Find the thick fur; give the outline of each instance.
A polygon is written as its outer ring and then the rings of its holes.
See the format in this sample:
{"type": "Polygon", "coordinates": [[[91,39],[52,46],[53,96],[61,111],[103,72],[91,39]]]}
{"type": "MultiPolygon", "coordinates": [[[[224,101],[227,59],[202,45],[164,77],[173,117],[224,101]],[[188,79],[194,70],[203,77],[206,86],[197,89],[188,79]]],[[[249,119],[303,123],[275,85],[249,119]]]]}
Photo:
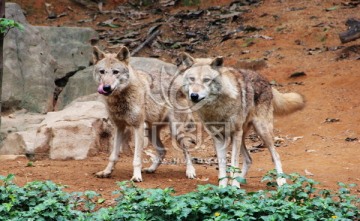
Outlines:
{"type": "Polygon", "coordinates": [[[292,113],[298,110],[303,108],[305,104],[303,96],[297,93],[281,93],[274,88],[272,88],[273,99],[273,103],[274,111],[275,115],[288,115],[286,114],[292,113]]]}
{"type": "MultiPolygon", "coordinates": [[[[273,139],[273,119],[274,113],[281,115],[289,114],[303,108],[305,103],[303,98],[300,94],[294,93],[281,93],[271,86],[265,78],[256,72],[248,70],[238,70],[231,68],[223,67],[223,58],[219,57],[212,59],[206,58],[196,59],[185,53],[179,55],[180,64],[179,68],[184,80],[183,85],[183,92],[192,104],[192,108],[198,115],[208,132],[212,135],[219,163],[219,186],[226,186],[228,183],[226,168],[226,146],[230,137],[232,145],[231,166],[237,168],[239,167],[239,154],[242,154],[244,162],[241,170],[241,174],[234,172],[230,174],[233,178],[238,176],[245,177],[252,162],[252,160],[245,146],[245,136],[252,126],[259,135],[270,152],[276,169],[278,173],[283,173],[281,162],[278,154],[275,149],[273,139]]],[[[277,181],[279,185],[284,184],[287,180],[280,178],[277,181]]],[[[240,186],[236,179],[232,179],[232,185],[236,186],[240,186]]]]}
{"type": "MultiPolygon", "coordinates": [[[[156,158],[151,166],[144,171],[149,172],[154,172],[161,163],[165,155],[165,149],[163,144],[160,139],[160,129],[166,124],[158,124],[162,122],[183,122],[187,120],[188,114],[180,114],[174,113],[174,110],[157,99],[152,90],[162,87],[166,89],[170,88],[170,80],[160,79],[160,73],[145,73],[140,71],[136,71],[129,64],[129,50],[123,46],[117,54],[105,53],[94,46],[94,61],[95,65],[93,74],[96,81],[99,85],[98,92],[104,95],[110,117],[116,128],[114,144],[107,167],[95,175],[99,177],[109,177],[118,159],[121,147],[127,142],[126,130],[129,128],[134,130],[135,143],[135,147],[133,163],[134,169],[132,180],[138,182],[142,181],[142,176],[141,172],[142,164],[142,155],[144,143],[144,128],[145,122],[148,126],[149,138],[157,152],[156,158]],[[161,81],[161,85],[153,85],[161,81]]],[[[171,126],[171,132],[173,137],[178,141],[178,145],[182,148],[185,156],[187,165],[186,174],[188,178],[194,178],[196,175],[190,156],[187,150],[187,142],[181,139],[185,136],[171,126]]],[[[186,104],[186,97],[182,98],[186,104]]]]}

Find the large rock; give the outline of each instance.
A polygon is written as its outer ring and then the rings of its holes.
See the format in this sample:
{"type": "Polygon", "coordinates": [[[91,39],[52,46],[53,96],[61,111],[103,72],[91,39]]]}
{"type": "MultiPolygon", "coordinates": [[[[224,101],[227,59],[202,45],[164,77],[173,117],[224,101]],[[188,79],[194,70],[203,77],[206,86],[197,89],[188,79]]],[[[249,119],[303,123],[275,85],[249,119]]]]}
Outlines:
{"type": "Polygon", "coordinates": [[[51,106],[52,95],[54,90],[54,73],[56,66],[56,62],[50,53],[50,46],[42,38],[41,32],[35,27],[28,24],[21,9],[17,4],[11,3],[6,3],[6,17],[14,20],[24,25],[23,32],[16,29],[11,29],[5,38],[4,45],[4,69],[2,91],[2,106],[5,110],[12,107],[23,107],[30,110],[38,112],[46,112],[51,106]]]}
{"type": "Polygon", "coordinates": [[[57,62],[57,68],[56,66],[55,76],[57,79],[65,77],[67,73],[77,70],[81,67],[88,67],[92,59],[92,55],[93,49],[90,43],[91,39],[97,38],[97,32],[90,28],[66,27],[61,27],[39,26],[35,28],[37,28],[42,36],[44,40],[50,47],[50,53],[54,58],[57,62]]]}
{"type": "Polygon", "coordinates": [[[108,151],[111,146],[113,128],[109,120],[106,108],[103,102],[97,100],[93,100],[95,96],[91,96],[90,101],[80,101],[74,102],[64,109],[57,112],[49,112],[45,115],[18,112],[13,114],[13,116],[4,118],[4,124],[13,130],[4,141],[0,150],[0,154],[13,155],[21,155],[26,154],[35,155],[36,159],[47,157],[54,159],[82,159],[96,154],[100,151],[108,151]],[[24,119],[28,119],[27,127],[21,128],[17,126],[19,122],[24,122],[24,119]]]}
{"type": "Polygon", "coordinates": [[[89,101],[85,102],[75,102],[65,109],[58,112],[49,112],[37,131],[36,137],[36,141],[32,149],[28,149],[27,152],[43,155],[49,154],[50,159],[84,159],[88,156],[94,155],[104,148],[108,148],[109,144],[109,138],[111,137],[112,127],[108,119],[108,115],[104,103],[97,101],[89,101]]]}
{"type": "Polygon", "coordinates": [[[67,105],[74,101],[75,99],[95,93],[97,93],[97,86],[93,78],[93,66],[91,66],[83,70],[79,71],[75,74],[75,75],[68,79],[68,81],[66,85],[63,89],[59,97],[57,102],[56,109],[62,109],[67,105]]]}
{"type": "Polygon", "coordinates": [[[24,25],[24,31],[13,29],[6,35],[4,43],[4,69],[2,94],[3,110],[22,107],[34,112],[46,113],[48,111],[53,110],[53,97],[55,86],[55,80],[66,76],[70,72],[77,70],[81,67],[89,66],[91,55],[92,47],[90,43],[90,39],[96,38],[97,34],[94,30],[88,28],[52,27],[38,27],[28,24],[19,5],[12,3],[6,3],[6,17],[14,20],[24,25]]]}

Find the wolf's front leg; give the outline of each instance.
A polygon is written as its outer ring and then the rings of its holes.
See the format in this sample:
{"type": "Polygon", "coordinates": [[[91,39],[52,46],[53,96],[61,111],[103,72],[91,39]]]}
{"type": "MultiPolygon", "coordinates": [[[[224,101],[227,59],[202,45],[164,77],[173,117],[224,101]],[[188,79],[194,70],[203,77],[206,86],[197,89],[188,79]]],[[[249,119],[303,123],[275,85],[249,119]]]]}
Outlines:
{"type": "Polygon", "coordinates": [[[133,178],[132,176],[131,180],[137,182],[142,182],[142,176],[141,172],[142,164],[142,154],[144,142],[144,125],[142,122],[139,127],[134,129],[135,139],[135,147],[133,163],[133,178]]]}
{"type": "Polygon", "coordinates": [[[228,183],[228,179],[226,171],[226,166],[227,162],[226,157],[226,143],[224,140],[220,140],[216,138],[213,138],[216,151],[217,155],[219,171],[219,176],[218,174],[219,182],[219,186],[222,187],[226,187],[228,183]]]}
{"type": "Polygon", "coordinates": [[[117,127],[115,128],[114,145],[112,149],[111,155],[110,155],[108,164],[104,170],[102,171],[97,172],[95,175],[100,178],[106,178],[110,177],[111,173],[114,168],[115,165],[118,160],[119,156],[119,153],[122,145],[123,140],[123,136],[125,128],[119,128],[117,127]]]}
{"type": "Polygon", "coordinates": [[[190,179],[195,179],[196,177],[196,171],[192,163],[191,155],[189,153],[187,149],[187,148],[183,150],[186,162],[186,176],[190,179]]]}
{"type": "Polygon", "coordinates": [[[230,173],[230,175],[232,179],[232,186],[235,186],[240,188],[240,184],[237,180],[236,177],[240,177],[241,176],[238,170],[239,170],[239,162],[240,148],[242,144],[243,131],[241,130],[235,132],[232,137],[232,145],[231,162],[232,170],[230,173]]]}
{"type": "Polygon", "coordinates": [[[172,138],[172,142],[173,146],[178,147],[180,147],[184,154],[185,161],[186,165],[186,175],[189,179],[193,179],[196,178],[196,171],[192,163],[191,155],[190,154],[188,150],[191,145],[195,145],[193,143],[193,137],[191,133],[191,131],[186,131],[185,127],[187,126],[188,121],[182,121],[181,124],[175,118],[171,120],[170,125],[171,132],[172,138]]]}

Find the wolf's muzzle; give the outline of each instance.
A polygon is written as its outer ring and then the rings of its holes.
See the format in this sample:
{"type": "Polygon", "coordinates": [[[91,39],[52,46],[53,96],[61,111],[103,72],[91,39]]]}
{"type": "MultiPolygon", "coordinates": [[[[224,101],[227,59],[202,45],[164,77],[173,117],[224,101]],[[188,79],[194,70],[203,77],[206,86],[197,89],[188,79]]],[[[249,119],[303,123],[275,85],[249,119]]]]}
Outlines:
{"type": "Polygon", "coordinates": [[[101,94],[106,95],[106,96],[111,94],[112,91],[111,87],[112,86],[108,84],[102,85],[104,84],[100,84],[98,88],[98,92],[101,94]]]}
{"type": "Polygon", "coordinates": [[[201,99],[199,99],[199,94],[195,93],[191,93],[190,96],[191,101],[195,103],[199,102],[201,99]]]}
{"type": "Polygon", "coordinates": [[[106,85],[103,86],[103,91],[105,91],[107,93],[111,92],[111,85],[106,84],[106,85]]]}

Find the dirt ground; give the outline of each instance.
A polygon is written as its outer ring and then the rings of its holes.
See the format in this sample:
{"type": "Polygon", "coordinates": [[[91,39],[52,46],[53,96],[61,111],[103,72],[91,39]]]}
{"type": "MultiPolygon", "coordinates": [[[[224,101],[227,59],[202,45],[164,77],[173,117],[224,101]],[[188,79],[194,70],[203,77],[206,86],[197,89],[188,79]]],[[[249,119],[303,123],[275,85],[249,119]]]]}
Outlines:
{"type": "MultiPolygon", "coordinates": [[[[192,54],[194,56],[213,56],[222,55],[226,57],[226,65],[241,66],[241,59],[255,60],[266,57],[266,66],[259,71],[280,86],[279,91],[296,91],[304,95],[307,101],[306,109],[288,116],[275,118],[275,135],[283,140],[277,150],[280,154],[285,172],[290,173],[296,172],[302,174],[311,173],[313,179],[321,182],[321,187],[336,190],[338,182],[358,184],[353,193],[360,194],[360,39],[342,45],[337,34],[346,30],[345,21],[349,18],[359,16],[360,4],[353,8],[349,7],[345,3],[357,1],[323,0],[307,1],[268,0],[259,5],[247,7],[250,11],[242,15],[242,21],[247,25],[263,28],[256,33],[272,39],[256,38],[252,45],[244,45],[245,39],[234,37],[223,42],[217,37],[211,38],[206,47],[192,54]],[[291,78],[290,75],[297,72],[304,72],[301,76],[291,78]],[[354,49],[347,52],[343,49],[350,46],[354,49]]],[[[111,192],[117,188],[116,182],[129,179],[132,174],[132,154],[123,154],[110,179],[95,178],[92,174],[106,167],[108,154],[104,153],[98,156],[79,161],[74,160],[62,161],[43,160],[34,162],[32,167],[27,167],[28,160],[24,159],[2,162],[0,169],[1,176],[10,173],[17,175],[15,181],[20,184],[35,180],[51,180],[57,183],[68,185],[68,191],[94,190],[111,199],[111,192]]],[[[181,163],[173,164],[162,165],[155,174],[143,174],[144,182],[137,184],[144,188],[172,187],[180,194],[195,190],[198,184],[217,184],[217,172],[216,165],[196,164],[198,179],[190,180],[185,177],[185,165],[181,163]]],[[[27,11],[27,18],[31,24],[38,25],[96,26],[99,21],[80,24],[75,21],[87,18],[95,10],[82,7],[69,0],[46,1],[53,5],[58,14],[66,11],[69,15],[53,20],[47,19],[44,2],[40,0],[15,0],[27,11]]],[[[253,164],[248,174],[247,183],[241,187],[250,191],[266,188],[265,183],[260,182],[263,175],[273,167],[269,153],[266,149],[252,154],[253,164]]],[[[209,142],[206,148],[191,152],[194,157],[206,158],[214,157],[214,150],[209,142]]],[[[169,147],[166,158],[168,163],[174,159],[183,159],[180,152],[169,147]]],[[[200,9],[215,5],[227,5],[233,1],[213,1],[200,4],[200,9]]],[[[125,2],[113,0],[103,7],[108,10],[125,2]]],[[[187,7],[177,6],[169,10],[173,12],[187,9],[194,10],[199,6],[187,7]]],[[[165,54],[162,60],[173,61],[175,55],[165,54]]],[[[149,56],[151,49],[146,48],[138,56],[149,56]]],[[[252,142],[248,143],[249,148],[257,144],[252,142]]],[[[107,45],[103,40],[98,44],[107,45]]]]}

